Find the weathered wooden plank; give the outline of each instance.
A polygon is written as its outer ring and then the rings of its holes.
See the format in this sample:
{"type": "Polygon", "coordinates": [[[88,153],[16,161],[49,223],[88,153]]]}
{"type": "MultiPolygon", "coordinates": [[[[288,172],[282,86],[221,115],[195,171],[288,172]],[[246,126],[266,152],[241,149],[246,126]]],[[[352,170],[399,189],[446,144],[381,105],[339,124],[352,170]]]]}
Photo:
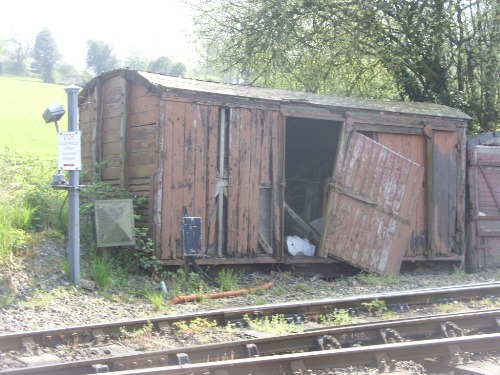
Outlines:
{"type": "MultiPolygon", "coordinates": [[[[400,154],[420,165],[425,165],[426,160],[425,149],[425,136],[421,135],[393,134],[385,133],[377,133],[375,139],[380,143],[399,154],[400,154]]],[[[412,224],[413,241],[405,256],[421,256],[425,254],[427,250],[425,239],[426,227],[426,194],[420,194],[413,216],[412,224]]],[[[425,178],[423,189],[426,190],[425,178]]]]}
{"type": "Polygon", "coordinates": [[[265,112],[261,110],[257,111],[251,111],[251,121],[248,134],[249,138],[249,147],[248,154],[250,159],[248,183],[249,190],[248,199],[248,226],[247,251],[250,256],[257,256],[259,253],[259,223],[260,209],[259,205],[260,187],[258,182],[260,177],[260,163],[265,162],[266,158],[263,158],[260,152],[261,151],[260,142],[260,125],[264,120],[265,116],[265,112]]]}
{"type": "Polygon", "coordinates": [[[135,112],[130,114],[130,120],[131,126],[138,126],[150,124],[156,124],[158,121],[158,115],[157,111],[153,110],[149,111],[141,112],[135,112]]]}
{"type": "Polygon", "coordinates": [[[495,236],[500,237],[500,217],[496,217],[498,218],[495,220],[484,220],[482,219],[477,221],[478,233],[479,236],[495,236]]]}
{"type": "MultiPolygon", "coordinates": [[[[369,138],[363,137],[360,142],[356,143],[355,146],[350,149],[350,153],[346,160],[351,160],[345,167],[343,184],[340,188],[349,192],[350,194],[361,196],[361,186],[364,180],[367,176],[369,166],[367,162],[368,156],[372,154],[371,147],[368,146],[366,140],[369,138]]],[[[367,207],[360,205],[355,208],[347,203],[349,202],[344,199],[346,213],[337,219],[344,222],[342,235],[337,247],[342,248],[342,252],[352,257],[352,261],[356,261],[364,256],[360,252],[356,252],[357,247],[352,239],[359,230],[359,226],[362,219],[367,213],[367,207]],[[346,214],[349,215],[349,220],[345,220],[345,217],[341,218],[346,214]]]]}
{"type": "Polygon", "coordinates": [[[259,244],[266,254],[271,255],[273,255],[273,249],[264,236],[259,232],[258,236],[258,240],[259,244]]]}
{"type": "MultiPolygon", "coordinates": [[[[384,165],[383,163],[386,158],[386,153],[384,148],[374,148],[371,157],[372,163],[369,163],[370,169],[364,174],[376,177],[372,178],[368,178],[364,181],[365,185],[361,192],[362,196],[367,197],[369,201],[375,202],[380,201],[379,194],[379,188],[384,177],[384,165]]],[[[357,240],[353,246],[353,256],[358,259],[364,262],[369,252],[367,249],[370,249],[372,245],[371,241],[372,241],[370,234],[371,234],[375,223],[374,216],[374,210],[367,210],[361,216],[361,220],[356,224],[359,228],[363,228],[357,236],[357,240]]]]}
{"type": "Polygon", "coordinates": [[[156,161],[156,154],[152,151],[141,151],[139,152],[133,152],[129,153],[129,157],[128,161],[130,166],[143,165],[154,165],[156,161]]]}
{"type": "Polygon", "coordinates": [[[115,76],[107,79],[105,83],[104,88],[102,95],[104,102],[109,103],[118,103],[122,101],[124,94],[123,87],[123,83],[124,79],[120,76],[115,76]]]}
{"type": "Polygon", "coordinates": [[[101,142],[102,144],[116,142],[120,142],[120,131],[118,130],[114,130],[112,131],[106,131],[102,132],[101,142]]]}
{"type": "Polygon", "coordinates": [[[149,124],[147,125],[135,126],[130,128],[131,140],[142,140],[151,139],[156,140],[157,136],[157,131],[158,127],[157,124],[149,124]]]}
{"type": "Polygon", "coordinates": [[[432,247],[435,249],[435,256],[448,256],[453,251],[457,251],[457,245],[455,241],[458,197],[457,186],[459,159],[456,147],[458,143],[457,134],[438,131],[434,131],[433,143],[434,205],[435,216],[434,225],[434,235],[432,247]]]}
{"type": "Polygon", "coordinates": [[[491,216],[500,216],[500,167],[477,166],[477,184],[478,204],[477,206],[482,215],[491,216]]]}
{"type": "MultiPolygon", "coordinates": [[[[205,191],[206,187],[204,182],[205,178],[205,153],[203,139],[203,133],[202,108],[194,103],[190,103],[187,108],[187,111],[190,119],[187,121],[191,129],[191,138],[189,142],[191,149],[191,157],[192,189],[190,192],[192,199],[190,210],[189,209],[190,215],[203,218],[202,222],[206,220],[205,213],[205,191]]],[[[202,223],[202,239],[205,239],[205,225],[202,223]]]]}
{"type": "Polygon", "coordinates": [[[131,114],[133,114],[152,111],[157,113],[159,106],[159,99],[157,95],[141,93],[137,91],[137,86],[141,87],[143,85],[138,85],[134,83],[129,95],[131,100],[128,107],[131,114]]]}
{"type": "MultiPolygon", "coordinates": [[[[239,177],[238,181],[239,189],[238,209],[237,213],[239,217],[239,225],[237,229],[238,234],[237,241],[238,256],[247,256],[249,247],[248,240],[248,234],[250,230],[250,193],[252,185],[256,186],[255,181],[251,181],[252,158],[251,147],[252,110],[247,109],[240,109],[239,137],[239,177]]],[[[257,201],[253,203],[258,204],[257,201]]]]}
{"type": "MultiPolygon", "coordinates": [[[[381,151],[383,154],[382,162],[384,166],[383,177],[380,181],[378,198],[375,199],[380,202],[372,216],[372,232],[369,232],[370,242],[361,261],[369,271],[372,266],[374,270],[378,270],[380,266],[383,269],[392,268],[394,273],[394,268],[387,265],[385,253],[390,252],[392,240],[393,242],[394,228],[395,224],[388,215],[383,213],[390,213],[392,210],[392,200],[398,175],[397,166],[398,158],[387,149],[383,148],[381,151]],[[385,262],[382,266],[381,262],[382,258],[385,262]]],[[[395,256],[394,262],[399,259],[395,256]]],[[[404,252],[404,248],[400,250],[404,252]]]]}
{"type": "Polygon", "coordinates": [[[121,124],[121,116],[115,116],[117,117],[109,118],[105,118],[102,123],[102,127],[101,131],[104,133],[105,132],[119,132],[121,124]]]}
{"type": "Polygon", "coordinates": [[[118,141],[114,141],[116,142],[104,143],[102,145],[102,156],[103,160],[106,160],[109,156],[113,155],[115,156],[119,156],[120,147],[120,143],[118,141]]]}
{"type": "Polygon", "coordinates": [[[186,108],[187,104],[183,103],[176,103],[174,107],[174,119],[173,146],[171,184],[172,195],[170,205],[168,208],[171,212],[171,225],[170,229],[172,253],[173,259],[182,258],[182,238],[178,229],[182,223],[182,217],[185,216],[184,209],[189,210],[184,196],[185,190],[191,188],[190,183],[192,182],[185,179],[187,131],[186,126],[186,108]]]}
{"type": "Polygon", "coordinates": [[[130,176],[134,178],[143,178],[151,176],[155,173],[155,165],[153,164],[149,164],[147,165],[133,165],[129,167],[130,171],[130,176]]]}
{"type": "Polygon", "coordinates": [[[102,170],[102,177],[105,182],[112,184],[111,180],[114,180],[119,181],[120,171],[120,167],[107,167],[102,170]]]}
{"type": "Polygon", "coordinates": [[[140,193],[140,195],[148,195],[148,194],[150,190],[150,185],[148,182],[140,184],[136,182],[132,184],[132,182],[139,180],[145,181],[144,180],[146,179],[142,178],[140,179],[131,179],[131,184],[129,190],[131,192],[136,193],[140,193]]]}
{"type": "Polygon", "coordinates": [[[227,201],[227,207],[228,217],[232,218],[231,223],[233,224],[227,226],[227,256],[238,256],[238,229],[240,225],[239,205],[238,204],[239,200],[240,168],[239,163],[240,149],[239,151],[240,145],[239,141],[240,137],[241,109],[230,109],[229,137],[228,178],[228,186],[227,190],[228,194],[227,201]]]}
{"type": "Polygon", "coordinates": [[[202,143],[204,146],[204,157],[203,170],[199,172],[204,174],[204,183],[205,189],[204,194],[205,204],[204,217],[206,252],[214,256],[217,243],[217,226],[216,203],[217,179],[217,170],[218,134],[219,108],[215,107],[203,106],[201,111],[202,117],[203,138],[202,143]]]}
{"type": "Polygon", "coordinates": [[[128,113],[129,91],[129,87],[130,83],[126,80],[123,79],[123,90],[124,94],[123,99],[123,103],[124,109],[121,118],[119,135],[120,137],[120,148],[121,168],[122,168],[120,176],[120,187],[127,189],[129,186],[129,179],[128,156],[130,149],[130,129],[128,121],[129,120],[128,113]]]}
{"type": "Polygon", "coordinates": [[[132,150],[150,150],[150,152],[157,152],[159,145],[157,141],[157,137],[153,138],[152,138],[137,140],[131,140],[130,144],[132,150]]]}
{"type": "Polygon", "coordinates": [[[343,111],[334,112],[328,109],[319,107],[302,106],[294,105],[285,105],[281,105],[282,112],[285,116],[292,117],[319,119],[338,121],[343,121],[343,111]]]}
{"type": "Polygon", "coordinates": [[[149,86],[141,84],[136,81],[131,80],[131,82],[133,82],[131,93],[131,98],[139,98],[152,96],[153,97],[158,98],[158,95],[154,93],[149,90],[149,86]]]}
{"type": "Polygon", "coordinates": [[[182,167],[182,183],[180,186],[180,190],[182,190],[182,199],[183,205],[186,209],[186,215],[183,213],[178,217],[187,216],[197,216],[194,205],[195,205],[194,189],[196,168],[195,161],[195,155],[196,143],[194,134],[196,125],[196,115],[193,111],[192,103],[185,103],[184,122],[184,135],[182,151],[183,151],[182,160],[183,160],[182,167]]]}
{"type": "Polygon", "coordinates": [[[105,101],[103,106],[102,113],[102,118],[105,119],[109,119],[117,117],[121,117],[124,111],[124,106],[123,102],[114,102],[110,103],[105,101]]]}
{"type": "MultiPolygon", "coordinates": [[[[165,184],[164,166],[165,164],[165,140],[166,104],[164,100],[159,100],[158,113],[157,146],[151,149],[157,151],[157,158],[155,175],[151,176],[151,181],[149,193],[152,203],[150,206],[150,216],[151,234],[155,247],[155,255],[161,260],[164,247],[162,239],[162,232],[163,224],[162,220],[163,200],[163,192],[165,184]]],[[[136,182],[141,184],[141,179],[136,182]]],[[[132,179],[132,185],[136,179],[132,179]]],[[[130,144],[134,144],[132,140],[130,144]]]]}
{"type": "Polygon", "coordinates": [[[262,121],[258,125],[258,155],[260,155],[260,162],[259,185],[262,187],[271,187],[272,183],[271,178],[272,178],[271,169],[272,156],[271,152],[271,135],[272,125],[276,120],[272,117],[276,115],[268,110],[263,113],[262,121]]]}
{"type": "Polygon", "coordinates": [[[283,220],[284,216],[284,186],[281,181],[284,181],[284,158],[285,152],[284,148],[285,140],[285,117],[277,112],[273,112],[273,116],[269,119],[269,124],[271,131],[271,159],[272,187],[273,191],[272,198],[273,216],[272,220],[274,225],[273,229],[274,233],[274,244],[270,244],[276,249],[276,258],[278,261],[284,259],[284,235],[283,228],[284,224],[283,220]]]}
{"type": "Polygon", "coordinates": [[[175,117],[174,106],[169,103],[165,103],[164,116],[165,116],[164,137],[164,153],[162,160],[164,169],[163,173],[164,177],[162,180],[163,184],[161,204],[161,209],[158,211],[161,216],[161,259],[172,259],[172,234],[171,230],[172,214],[170,209],[172,197],[172,171],[173,147],[174,143],[173,138],[175,117]]]}

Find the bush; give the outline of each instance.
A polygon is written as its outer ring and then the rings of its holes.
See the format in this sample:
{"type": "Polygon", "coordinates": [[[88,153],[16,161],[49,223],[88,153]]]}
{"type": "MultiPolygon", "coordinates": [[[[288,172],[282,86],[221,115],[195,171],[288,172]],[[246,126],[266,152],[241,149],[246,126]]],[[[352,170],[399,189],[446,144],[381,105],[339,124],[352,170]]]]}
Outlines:
{"type": "Polygon", "coordinates": [[[42,160],[32,155],[19,153],[6,148],[0,151],[0,264],[5,262],[11,252],[25,246],[30,233],[47,229],[60,229],[62,207],[66,193],[62,191],[54,190],[50,185],[50,177],[55,170],[56,162],[52,161],[42,160]]]}

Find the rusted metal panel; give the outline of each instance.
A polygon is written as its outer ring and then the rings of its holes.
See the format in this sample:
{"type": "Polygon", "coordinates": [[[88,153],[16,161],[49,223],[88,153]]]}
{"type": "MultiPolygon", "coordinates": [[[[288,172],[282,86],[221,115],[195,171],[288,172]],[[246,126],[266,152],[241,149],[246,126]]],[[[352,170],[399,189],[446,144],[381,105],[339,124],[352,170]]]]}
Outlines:
{"type": "Polygon", "coordinates": [[[411,219],[422,184],[423,168],[410,160],[392,151],[369,138],[353,131],[343,163],[336,168],[328,204],[328,212],[319,255],[337,257],[364,269],[382,274],[398,272],[401,264],[404,253],[409,246],[411,231],[411,219]]]}
{"type": "MultiPolygon", "coordinates": [[[[405,157],[422,166],[426,165],[425,140],[425,135],[419,135],[399,134],[391,133],[375,133],[374,139],[391,150],[405,157]]],[[[406,257],[414,257],[423,256],[427,253],[426,232],[426,207],[425,180],[421,191],[423,192],[419,195],[412,218],[410,246],[405,254],[406,257]]]]}

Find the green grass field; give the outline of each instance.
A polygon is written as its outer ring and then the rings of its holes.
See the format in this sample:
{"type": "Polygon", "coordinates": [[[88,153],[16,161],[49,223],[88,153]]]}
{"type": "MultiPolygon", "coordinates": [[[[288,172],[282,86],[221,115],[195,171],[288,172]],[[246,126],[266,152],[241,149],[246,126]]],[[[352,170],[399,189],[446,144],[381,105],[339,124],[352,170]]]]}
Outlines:
{"type": "MultiPolygon", "coordinates": [[[[8,77],[0,76],[0,151],[6,147],[24,153],[30,153],[45,159],[57,159],[57,135],[54,124],[45,124],[42,115],[46,107],[53,102],[62,103],[67,112],[67,95],[64,90],[65,86],[45,83],[37,79],[18,77],[8,77]]],[[[67,131],[67,113],[59,122],[59,130],[67,131]]]]}

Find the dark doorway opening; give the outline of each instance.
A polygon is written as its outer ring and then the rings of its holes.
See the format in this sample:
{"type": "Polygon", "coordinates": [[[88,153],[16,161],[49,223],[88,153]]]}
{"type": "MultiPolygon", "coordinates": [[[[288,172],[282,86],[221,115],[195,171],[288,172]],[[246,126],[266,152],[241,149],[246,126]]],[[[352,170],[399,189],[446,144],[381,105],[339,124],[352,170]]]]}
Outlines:
{"type": "Polygon", "coordinates": [[[342,126],[341,122],[305,118],[287,117],[286,122],[285,155],[285,226],[284,230],[285,236],[292,236],[296,235],[306,238],[317,247],[320,241],[324,223],[324,218],[329,186],[334,168],[342,126]]]}

